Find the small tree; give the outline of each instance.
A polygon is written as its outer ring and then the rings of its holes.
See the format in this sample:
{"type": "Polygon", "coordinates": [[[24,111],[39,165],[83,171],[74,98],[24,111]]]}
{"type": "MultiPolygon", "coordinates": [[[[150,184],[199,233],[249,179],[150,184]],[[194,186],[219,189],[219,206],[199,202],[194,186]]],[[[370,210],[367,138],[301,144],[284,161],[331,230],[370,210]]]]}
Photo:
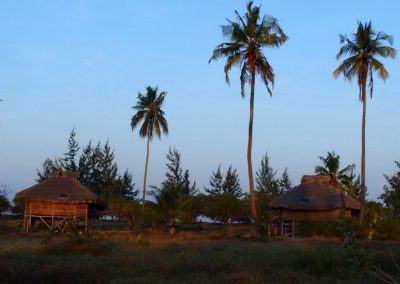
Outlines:
{"type": "Polygon", "coordinates": [[[64,168],[66,171],[70,171],[74,172],[78,171],[78,166],[76,162],[76,160],[78,153],[80,149],[78,143],[75,138],[76,134],[75,129],[73,129],[70,134],[68,141],[68,151],[64,154],[64,158],[62,159],[64,164],[64,168]]]}
{"type": "Polygon", "coordinates": [[[349,165],[342,169],[340,169],[340,156],[333,151],[327,153],[326,157],[319,156],[319,158],[323,164],[315,167],[315,173],[319,175],[325,175],[331,177],[331,185],[344,191],[345,189],[345,185],[351,183],[351,176],[350,176],[353,172],[355,168],[355,164],[349,165]]]}
{"type": "Polygon", "coordinates": [[[238,174],[236,169],[232,169],[232,165],[231,167],[230,165],[225,176],[225,179],[223,185],[223,191],[225,194],[229,194],[234,195],[234,196],[239,198],[243,195],[242,191],[238,174]]]}
{"type": "Polygon", "coordinates": [[[278,180],[279,190],[279,194],[283,194],[292,190],[293,187],[292,182],[289,176],[287,168],[286,167],[283,173],[282,172],[282,177],[278,180]]]}
{"type": "Polygon", "coordinates": [[[166,165],[167,166],[166,179],[162,184],[162,186],[167,187],[174,187],[178,189],[181,195],[189,196],[193,196],[197,193],[196,184],[195,182],[191,183],[189,170],[184,171],[181,165],[181,155],[177,149],[170,147],[168,153],[166,157],[168,161],[166,165]]]}
{"type": "Polygon", "coordinates": [[[50,177],[51,173],[55,170],[63,170],[63,167],[60,161],[60,159],[56,158],[53,160],[47,158],[42,165],[42,169],[41,173],[38,169],[36,169],[38,177],[36,180],[37,182],[41,182],[46,180],[50,177]]]}
{"type": "Polygon", "coordinates": [[[138,195],[138,191],[135,187],[135,183],[133,181],[132,174],[130,173],[126,170],[123,175],[119,180],[120,180],[120,190],[121,190],[120,194],[129,200],[136,200],[136,199],[138,195]]]}
{"type": "Polygon", "coordinates": [[[217,220],[221,222],[226,225],[231,225],[234,219],[238,218],[243,217],[244,213],[245,206],[243,206],[242,201],[233,194],[222,193],[224,194],[209,195],[206,199],[206,205],[204,210],[204,214],[212,219],[217,220]]]}
{"type": "Polygon", "coordinates": [[[44,162],[42,171],[37,170],[38,177],[37,181],[41,182],[49,178],[51,172],[55,170],[66,171],[78,171],[80,174],[79,178],[80,182],[96,193],[107,199],[112,195],[116,195],[122,198],[134,199],[138,193],[132,180],[132,175],[126,171],[122,176],[118,172],[118,167],[115,161],[115,154],[108,141],[103,147],[99,141],[94,147],[91,141],[83,148],[80,156],[78,158],[78,144],[75,139],[75,130],[73,130],[68,140],[68,150],[63,157],[57,157],[53,160],[48,159],[44,162]]]}
{"type": "Polygon", "coordinates": [[[279,191],[279,182],[277,178],[276,180],[276,170],[273,170],[269,165],[269,161],[268,152],[267,154],[266,152],[261,161],[261,164],[259,169],[256,173],[256,187],[257,191],[261,192],[265,192],[266,194],[274,196],[278,195],[279,191]]]}
{"type": "Polygon", "coordinates": [[[2,215],[2,213],[10,209],[11,208],[11,204],[9,200],[7,195],[7,191],[4,189],[2,190],[0,190],[0,218],[2,215]]]}
{"type": "Polygon", "coordinates": [[[395,161],[396,167],[397,165],[398,170],[396,173],[391,176],[384,175],[385,179],[386,179],[387,183],[384,187],[384,193],[381,194],[379,198],[382,199],[386,206],[394,209],[396,215],[400,215],[400,163],[399,161],[395,161]]]}
{"type": "MultiPolygon", "coordinates": [[[[349,176],[350,178],[348,182],[344,184],[344,187],[347,194],[352,197],[359,201],[361,201],[361,184],[360,175],[356,175],[353,171],[349,176]]],[[[367,192],[366,195],[368,195],[367,192]]]]}
{"type": "Polygon", "coordinates": [[[155,186],[149,186],[153,189],[151,193],[155,200],[154,202],[150,202],[153,213],[153,219],[159,223],[167,224],[168,227],[175,228],[177,223],[186,223],[194,221],[196,215],[192,215],[194,208],[191,203],[191,202],[197,191],[195,182],[191,183],[189,170],[184,171],[181,165],[181,156],[178,150],[170,147],[166,157],[168,162],[166,163],[167,169],[165,175],[166,179],[162,183],[160,188],[155,186]]]}
{"type": "Polygon", "coordinates": [[[219,165],[217,169],[217,171],[213,172],[209,180],[210,187],[208,188],[204,188],[207,193],[211,195],[219,194],[223,192],[223,180],[224,178],[222,173],[221,172],[221,166],[219,165]]]}
{"type": "Polygon", "coordinates": [[[211,195],[230,194],[239,198],[243,195],[238,174],[236,169],[232,169],[230,165],[225,176],[221,172],[220,165],[217,170],[217,171],[213,172],[209,180],[210,188],[205,188],[206,192],[211,195]]]}

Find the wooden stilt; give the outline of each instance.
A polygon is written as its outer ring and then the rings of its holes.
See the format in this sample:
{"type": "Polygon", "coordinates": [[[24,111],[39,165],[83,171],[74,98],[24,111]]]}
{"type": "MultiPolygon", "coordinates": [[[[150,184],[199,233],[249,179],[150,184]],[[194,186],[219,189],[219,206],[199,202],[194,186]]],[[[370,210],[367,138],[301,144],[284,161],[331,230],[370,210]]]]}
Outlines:
{"type": "Polygon", "coordinates": [[[50,229],[52,229],[52,227],[41,217],[38,218],[50,229]]]}
{"type": "Polygon", "coordinates": [[[51,225],[51,229],[54,229],[54,222],[55,208],[54,202],[53,201],[52,216],[51,225]]]}
{"type": "Polygon", "coordinates": [[[85,222],[85,231],[87,231],[88,227],[88,207],[86,207],[86,211],[85,222]]]}
{"type": "Polygon", "coordinates": [[[26,227],[26,201],[25,204],[24,210],[23,223],[23,228],[25,231],[26,227]]]}
{"type": "Polygon", "coordinates": [[[29,229],[31,225],[31,221],[32,217],[31,214],[32,216],[31,212],[32,214],[32,206],[30,202],[29,207],[29,219],[27,227],[27,232],[29,232],[29,229]]]}
{"type": "Polygon", "coordinates": [[[283,235],[283,213],[281,208],[280,217],[280,225],[281,233],[280,233],[282,237],[283,235]]]}
{"type": "Polygon", "coordinates": [[[292,225],[291,223],[292,227],[291,225],[292,229],[291,227],[292,234],[292,238],[296,237],[295,236],[295,231],[294,218],[294,214],[292,210],[292,225]]]}

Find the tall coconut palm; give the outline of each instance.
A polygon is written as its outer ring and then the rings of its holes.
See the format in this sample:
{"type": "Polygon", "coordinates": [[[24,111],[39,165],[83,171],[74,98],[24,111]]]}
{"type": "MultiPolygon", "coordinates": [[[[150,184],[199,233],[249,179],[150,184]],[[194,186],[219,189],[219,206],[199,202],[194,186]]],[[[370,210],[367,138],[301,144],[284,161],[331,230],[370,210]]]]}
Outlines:
{"type": "Polygon", "coordinates": [[[161,132],[168,135],[168,125],[164,116],[164,112],[161,108],[163,104],[166,94],[167,93],[163,91],[158,94],[158,87],[155,88],[148,86],[144,95],[139,92],[137,99],[137,104],[132,108],[138,112],[132,117],[131,122],[132,132],[142,121],[139,131],[140,138],[147,138],[147,150],[145,166],[142,201],[142,217],[144,213],[146,192],[147,174],[149,155],[149,145],[154,136],[161,138],[161,132]]]}
{"type": "Polygon", "coordinates": [[[254,6],[251,0],[247,5],[247,12],[242,16],[235,10],[237,21],[227,20],[228,24],[222,26],[222,32],[227,41],[222,43],[215,48],[212,56],[209,62],[225,57],[227,58],[224,69],[226,82],[229,84],[229,73],[232,67],[237,66],[240,68],[241,95],[245,97],[245,85],[250,83],[250,114],[248,132],[248,137],[247,154],[249,183],[250,201],[250,206],[253,219],[257,216],[256,212],[254,188],[254,182],[252,166],[252,149],[253,127],[254,107],[255,77],[258,73],[266,86],[269,94],[272,95],[270,84],[274,86],[274,74],[273,69],[263,53],[263,48],[268,47],[279,47],[288,39],[280,27],[276,19],[270,16],[266,16],[260,17],[260,6],[254,6]]]}
{"type": "Polygon", "coordinates": [[[357,31],[350,40],[347,36],[340,35],[340,41],[342,46],[336,56],[338,60],[343,56],[348,56],[332,74],[336,79],[342,73],[346,81],[356,77],[359,87],[359,98],[363,106],[362,117],[362,132],[361,171],[361,215],[360,222],[363,222],[365,207],[366,186],[365,183],[365,130],[366,108],[367,86],[367,81],[371,98],[373,91],[373,73],[376,72],[381,79],[385,81],[389,77],[389,73],[381,62],[377,60],[377,57],[390,58],[395,58],[397,51],[392,47],[384,45],[384,42],[388,42],[391,46],[393,43],[393,37],[381,32],[375,33],[372,27],[371,22],[363,24],[359,21],[357,31]]]}
{"type": "Polygon", "coordinates": [[[323,164],[315,167],[315,173],[318,175],[323,175],[330,176],[331,180],[331,185],[340,189],[344,190],[347,185],[351,183],[352,179],[353,172],[355,168],[355,164],[348,165],[344,168],[340,170],[340,156],[333,151],[332,152],[328,152],[326,157],[319,156],[319,158],[323,164]]]}

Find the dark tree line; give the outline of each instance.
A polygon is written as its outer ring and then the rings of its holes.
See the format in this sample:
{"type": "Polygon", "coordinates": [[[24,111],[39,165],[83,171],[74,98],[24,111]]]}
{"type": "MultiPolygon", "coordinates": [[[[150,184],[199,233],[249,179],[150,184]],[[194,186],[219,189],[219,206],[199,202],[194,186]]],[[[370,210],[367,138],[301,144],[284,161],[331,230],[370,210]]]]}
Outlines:
{"type": "Polygon", "coordinates": [[[37,181],[40,182],[48,179],[53,170],[80,172],[79,178],[80,182],[97,194],[103,197],[107,198],[111,196],[119,196],[134,200],[138,193],[133,182],[132,176],[127,170],[120,175],[115,158],[115,154],[108,141],[103,145],[99,142],[94,146],[91,141],[80,151],[79,143],[75,140],[76,133],[73,129],[69,137],[67,151],[61,157],[57,157],[53,160],[47,158],[44,163],[41,171],[37,170],[38,177],[37,181]]]}

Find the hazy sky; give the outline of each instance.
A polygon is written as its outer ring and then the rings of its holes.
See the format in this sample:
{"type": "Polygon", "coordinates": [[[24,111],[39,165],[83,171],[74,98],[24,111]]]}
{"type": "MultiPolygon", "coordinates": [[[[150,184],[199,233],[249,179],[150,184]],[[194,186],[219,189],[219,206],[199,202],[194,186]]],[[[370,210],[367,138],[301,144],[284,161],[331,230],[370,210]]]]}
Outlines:
{"type": "MultiPolygon", "coordinates": [[[[224,172],[231,164],[239,170],[243,188],[248,189],[246,153],[249,105],[248,98],[241,99],[237,70],[231,72],[231,86],[225,85],[223,69],[224,61],[208,63],[214,47],[223,41],[220,26],[226,23],[226,18],[234,19],[234,9],[244,13],[246,1],[174,1],[17,1],[0,1],[0,99],[4,100],[0,105],[0,184],[15,192],[35,183],[36,171],[47,157],[53,158],[65,152],[70,131],[75,127],[80,145],[84,147],[90,140],[106,142],[107,138],[114,149],[121,172],[130,169],[138,187],[142,186],[146,145],[136,132],[129,129],[138,90],[144,92],[146,85],[157,86],[168,93],[164,107],[170,130],[169,136],[153,142],[151,146],[148,183],[156,186],[162,181],[165,170],[165,154],[172,145],[181,151],[183,166],[189,169],[199,186],[207,185],[210,174],[220,163],[224,172]]],[[[256,85],[253,157],[254,169],[258,168],[263,154],[268,151],[271,164],[281,174],[286,166],[295,185],[303,174],[312,174],[319,163],[318,157],[333,149],[342,157],[342,166],[355,162],[359,171],[361,144],[361,104],[358,100],[358,84],[333,79],[331,73],[340,63],[335,56],[340,47],[339,34],[351,34],[356,31],[357,21],[372,21],[374,29],[394,36],[394,46],[399,49],[400,32],[398,28],[399,0],[374,1],[370,0],[305,1],[271,0],[254,2],[262,5],[262,12],[275,16],[290,39],[280,49],[266,49],[265,53],[276,74],[275,86],[272,99],[268,95],[266,89],[260,82],[256,85]]],[[[372,199],[379,195],[385,182],[383,174],[392,174],[395,170],[394,160],[400,160],[400,97],[399,88],[400,66],[397,60],[383,60],[391,75],[386,83],[375,79],[374,96],[367,102],[367,185],[372,199]]]]}

